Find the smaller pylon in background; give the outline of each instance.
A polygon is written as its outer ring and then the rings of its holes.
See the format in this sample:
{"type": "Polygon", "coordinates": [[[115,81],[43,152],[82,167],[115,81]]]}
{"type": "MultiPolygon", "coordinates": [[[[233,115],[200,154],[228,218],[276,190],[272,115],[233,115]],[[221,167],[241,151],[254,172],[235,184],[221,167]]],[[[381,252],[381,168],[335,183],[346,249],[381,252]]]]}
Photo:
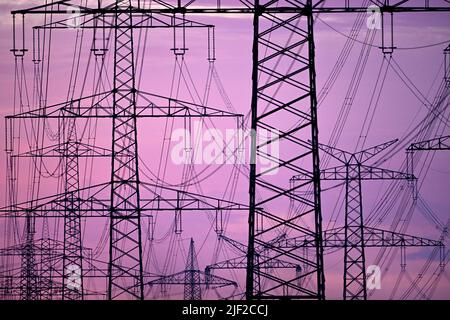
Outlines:
{"type": "Polygon", "coordinates": [[[199,267],[193,239],[191,237],[185,270],[171,275],[163,276],[147,283],[151,286],[160,285],[164,290],[167,285],[184,285],[184,300],[202,300],[202,285],[205,285],[209,288],[219,288],[229,286],[237,287],[237,283],[233,281],[206,273],[199,270],[199,267]]]}
{"type": "Polygon", "coordinates": [[[27,213],[24,231],[25,244],[22,249],[22,253],[20,287],[21,285],[20,292],[21,300],[39,300],[38,283],[38,274],[36,268],[34,239],[35,231],[34,219],[30,213],[27,213]]]}
{"type": "Polygon", "coordinates": [[[195,250],[194,243],[193,239],[191,238],[188,254],[185,271],[184,299],[189,300],[201,300],[201,296],[200,273],[196,272],[199,270],[198,262],[195,250]]]}

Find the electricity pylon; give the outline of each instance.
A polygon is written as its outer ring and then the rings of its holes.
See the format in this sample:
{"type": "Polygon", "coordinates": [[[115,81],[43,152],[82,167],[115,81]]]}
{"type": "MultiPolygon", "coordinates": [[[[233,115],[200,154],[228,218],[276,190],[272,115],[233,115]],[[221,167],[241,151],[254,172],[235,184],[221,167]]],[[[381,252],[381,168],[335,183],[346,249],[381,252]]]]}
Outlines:
{"type": "Polygon", "coordinates": [[[185,270],[171,275],[163,276],[148,283],[150,286],[159,285],[163,288],[168,285],[184,285],[184,300],[202,300],[202,293],[201,286],[205,285],[209,288],[219,288],[229,286],[237,287],[237,284],[233,281],[200,271],[198,266],[197,255],[195,251],[194,242],[192,238],[191,238],[187,257],[185,270]]]}
{"type": "MultiPolygon", "coordinates": [[[[407,173],[399,172],[377,167],[366,165],[366,162],[374,157],[395,143],[398,140],[394,140],[369,148],[353,154],[336,148],[320,144],[318,148],[343,164],[340,166],[321,170],[320,177],[322,181],[330,180],[333,181],[345,181],[345,223],[343,228],[345,236],[343,240],[344,254],[344,285],[343,296],[344,300],[351,299],[367,299],[366,270],[365,248],[366,246],[365,236],[371,235],[371,230],[366,227],[364,223],[363,213],[362,192],[362,181],[373,180],[404,180],[411,181],[416,180],[414,176],[407,173]]],[[[302,181],[305,179],[304,175],[296,175],[290,181],[302,181]]]]}
{"type": "MultiPolygon", "coordinates": [[[[64,220],[64,249],[62,271],[63,276],[62,287],[62,300],[80,300],[84,299],[84,280],[81,229],[81,219],[80,208],[78,207],[79,191],[80,187],[79,182],[79,159],[83,158],[106,157],[111,156],[111,152],[106,149],[88,145],[77,140],[76,131],[76,123],[74,119],[69,119],[69,121],[63,122],[64,133],[62,142],[58,144],[24,152],[16,155],[12,155],[13,158],[39,158],[42,160],[50,158],[58,158],[62,159],[63,169],[63,182],[65,198],[62,205],[65,207],[64,220]],[[75,273],[79,279],[76,286],[68,285],[70,278],[75,273]]],[[[68,111],[74,111],[72,106],[68,105],[68,111]]],[[[44,272],[49,274],[50,270],[43,269],[44,272]]],[[[48,225],[43,228],[48,231],[48,225]]],[[[44,225],[48,220],[44,219],[44,225]]],[[[43,291],[40,295],[46,295],[43,291]]],[[[51,278],[51,274],[46,276],[51,278]]]]}
{"type": "Polygon", "coordinates": [[[34,241],[35,229],[35,221],[31,214],[32,213],[27,213],[24,231],[25,246],[24,244],[22,251],[21,272],[20,281],[21,279],[21,287],[20,294],[22,300],[39,300],[38,283],[38,277],[36,261],[35,256],[35,245],[34,241]]]}

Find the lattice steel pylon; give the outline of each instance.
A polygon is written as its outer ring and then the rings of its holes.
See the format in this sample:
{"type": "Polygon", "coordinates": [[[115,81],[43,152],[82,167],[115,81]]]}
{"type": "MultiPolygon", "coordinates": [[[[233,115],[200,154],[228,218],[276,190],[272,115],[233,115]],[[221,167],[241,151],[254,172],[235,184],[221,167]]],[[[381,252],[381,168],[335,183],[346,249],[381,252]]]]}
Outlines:
{"type": "MultiPolygon", "coordinates": [[[[323,145],[319,145],[320,149],[344,165],[340,166],[321,170],[320,175],[321,180],[345,181],[345,220],[344,229],[345,233],[344,244],[344,283],[343,296],[344,300],[351,299],[367,299],[366,273],[365,256],[365,228],[363,216],[362,193],[362,181],[367,180],[401,180],[414,181],[415,177],[410,174],[366,165],[365,162],[379,154],[397,141],[396,139],[388,142],[369,148],[353,154],[334,147],[323,145]]],[[[291,181],[302,181],[306,178],[302,175],[292,177],[291,181]]]]}
{"type": "Polygon", "coordinates": [[[186,261],[186,265],[185,270],[171,275],[163,276],[149,282],[148,285],[152,286],[156,285],[160,285],[162,289],[168,285],[184,285],[184,300],[202,300],[202,293],[201,286],[205,285],[209,288],[218,288],[230,286],[237,287],[237,284],[233,281],[207,273],[200,271],[198,266],[197,255],[195,251],[194,241],[191,237],[190,241],[188,255],[186,261]]]}
{"type": "Polygon", "coordinates": [[[44,217],[43,222],[42,242],[41,255],[41,261],[40,265],[41,271],[39,279],[40,279],[40,293],[41,299],[46,300],[51,300],[53,296],[53,292],[54,288],[52,276],[54,271],[53,269],[52,252],[48,221],[48,219],[44,217]],[[47,259],[42,258],[45,256],[47,259]]]}
{"type": "Polygon", "coordinates": [[[124,10],[115,14],[114,21],[114,72],[113,97],[113,129],[111,187],[110,232],[110,265],[108,294],[110,299],[122,297],[127,294],[143,300],[143,277],[141,231],[141,217],[137,139],[136,118],[135,62],[134,58],[131,1],[128,1],[117,1],[115,6],[116,10],[124,10]],[[135,278],[133,282],[136,288],[122,285],[122,278],[125,274],[135,278]]]}
{"type": "Polygon", "coordinates": [[[289,299],[325,299],[325,283],[323,265],[323,251],[321,238],[322,226],[320,193],[316,83],[312,1],[304,3],[290,2],[289,6],[297,12],[290,13],[288,9],[284,15],[276,15],[268,11],[284,3],[283,1],[255,1],[253,52],[253,69],[252,80],[253,84],[251,128],[254,132],[251,143],[249,232],[246,289],[246,299],[282,298],[289,299]],[[266,258],[256,256],[255,249],[256,245],[265,246],[269,240],[284,232],[297,236],[309,235],[316,239],[317,250],[309,257],[301,256],[293,249],[279,248],[268,246],[267,255],[300,265],[310,265],[310,273],[300,275],[315,278],[311,290],[300,286],[298,275],[286,273],[282,276],[273,277],[258,266],[266,264],[266,258]],[[298,174],[308,172],[309,179],[294,189],[279,181],[279,176],[298,174]],[[257,135],[262,131],[274,132],[277,136],[262,142],[257,142],[257,135]],[[269,147],[278,143],[283,143],[283,153],[276,157],[268,151],[269,147]],[[289,212],[286,204],[293,201],[301,205],[301,210],[289,212]],[[266,170],[257,162],[261,159],[268,160],[272,165],[266,170]],[[265,206],[275,207],[284,203],[284,207],[279,207],[273,212],[264,210],[265,206]],[[311,190],[312,196],[300,195],[294,191],[311,190]],[[286,39],[285,33],[292,31],[292,36],[286,39]],[[304,224],[305,220],[312,221],[311,225],[304,224]],[[265,282],[264,290],[259,282],[265,282]],[[277,177],[271,176],[274,171],[277,177]]]}
{"type": "Polygon", "coordinates": [[[35,223],[34,219],[30,213],[26,216],[24,232],[25,244],[22,250],[21,273],[20,282],[20,296],[22,300],[39,300],[38,283],[38,275],[36,269],[37,269],[34,250],[35,248],[34,243],[35,227],[34,223],[35,223]]]}
{"type": "Polygon", "coordinates": [[[62,296],[63,300],[84,300],[83,262],[81,232],[81,215],[78,207],[79,191],[79,165],[78,148],[76,132],[76,125],[74,120],[68,122],[67,144],[66,142],[63,156],[65,161],[64,180],[65,188],[65,192],[67,196],[66,203],[66,207],[67,211],[64,218],[64,244],[63,267],[62,296]],[[73,276],[77,277],[77,283],[70,283],[73,276]]]}
{"type": "MultiPolygon", "coordinates": [[[[4,281],[10,284],[9,288],[0,288],[3,289],[9,289],[4,294],[10,299],[14,299],[18,298],[29,300],[63,299],[63,292],[64,274],[58,267],[63,265],[64,250],[64,241],[55,240],[51,239],[44,233],[42,238],[34,239],[32,246],[28,240],[12,246],[0,249],[0,256],[6,256],[11,258],[11,263],[14,267],[20,261],[20,268],[7,269],[0,271],[0,282],[4,281]],[[33,263],[27,262],[30,267],[28,273],[30,276],[24,282],[27,270],[24,258],[24,252],[31,252],[29,256],[33,263]],[[27,295],[27,286],[28,288],[28,298],[27,295]]],[[[106,275],[106,271],[93,267],[91,259],[92,255],[92,249],[88,248],[83,248],[83,252],[84,260],[88,267],[84,269],[84,275],[93,278],[100,278],[95,273],[102,272],[106,275]]],[[[92,296],[95,291],[89,291],[92,296]]],[[[76,283],[73,278],[72,283],[76,283]]]]}
{"type": "Polygon", "coordinates": [[[195,251],[194,242],[191,237],[186,265],[185,274],[184,297],[185,300],[201,300],[202,295],[200,281],[200,274],[196,271],[199,270],[197,256],[195,251]]]}
{"type": "MultiPolygon", "coordinates": [[[[81,218],[79,174],[79,159],[93,157],[106,157],[111,155],[110,151],[105,149],[85,144],[78,141],[76,131],[76,121],[72,118],[62,118],[61,121],[63,129],[62,141],[58,144],[25,152],[18,154],[13,154],[11,158],[40,158],[42,162],[45,159],[57,158],[61,159],[62,167],[62,180],[64,196],[61,200],[61,215],[63,219],[64,230],[63,235],[65,245],[62,260],[62,271],[63,281],[61,281],[61,291],[63,300],[80,300],[84,299],[84,270],[83,266],[81,218]],[[72,283],[75,276],[77,279],[76,283],[72,283]]],[[[52,270],[48,267],[49,259],[44,261],[47,265],[42,268],[40,277],[42,281],[40,294],[43,298],[52,296],[53,285],[51,280],[52,276],[52,270]]],[[[42,250],[48,249],[50,239],[48,221],[48,217],[44,216],[42,224],[43,226],[43,235],[42,250]]],[[[67,109],[70,112],[74,111],[73,105],[69,103],[67,109]]],[[[33,212],[32,206],[29,211],[33,212]]]]}

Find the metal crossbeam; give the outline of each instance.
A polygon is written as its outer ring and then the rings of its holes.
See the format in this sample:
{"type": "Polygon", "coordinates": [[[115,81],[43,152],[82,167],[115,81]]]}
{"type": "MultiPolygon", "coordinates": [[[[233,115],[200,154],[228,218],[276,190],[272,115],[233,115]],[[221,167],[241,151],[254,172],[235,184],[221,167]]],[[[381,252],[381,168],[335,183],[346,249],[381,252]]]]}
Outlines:
{"type": "MultiPolygon", "coordinates": [[[[364,247],[374,247],[378,248],[383,247],[398,247],[402,246],[409,247],[443,247],[444,245],[442,241],[435,240],[381,229],[363,226],[363,231],[364,247]]],[[[329,248],[344,248],[345,244],[345,228],[343,227],[326,230],[324,231],[323,242],[324,247],[329,248]]],[[[274,245],[288,248],[293,247],[301,248],[302,247],[314,247],[315,245],[313,239],[306,237],[302,237],[298,238],[286,238],[274,243],[274,245]]]]}
{"type": "Polygon", "coordinates": [[[424,141],[413,143],[408,147],[407,151],[413,152],[414,151],[431,151],[446,150],[450,150],[450,135],[439,137],[436,138],[424,141]]]}
{"type": "MultiPolygon", "coordinates": [[[[326,2],[322,0],[306,1],[267,1],[259,3],[259,1],[240,0],[228,1],[226,6],[221,6],[220,2],[215,2],[208,6],[202,7],[196,3],[198,1],[188,1],[181,4],[177,0],[171,1],[158,1],[166,5],[154,6],[148,8],[140,7],[137,1],[133,12],[140,13],[155,14],[159,13],[168,14],[234,14],[238,13],[247,14],[253,14],[259,9],[254,9],[260,5],[259,10],[264,10],[269,13],[304,13],[309,5],[313,13],[350,13],[367,12],[367,6],[362,5],[362,1],[335,0],[326,2]],[[278,2],[282,3],[277,6],[278,2]]],[[[36,6],[31,8],[13,11],[12,14],[68,14],[68,9],[72,8],[76,8],[80,14],[88,14],[113,13],[113,6],[108,6],[104,7],[92,6],[88,7],[75,4],[70,1],[56,1],[46,5],[36,6]]],[[[418,12],[446,12],[450,11],[448,2],[441,0],[434,0],[431,5],[429,1],[424,0],[422,6],[413,1],[396,0],[385,4],[378,1],[371,1],[372,5],[379,6],[382,11],[387,13],[418,12]]]]}

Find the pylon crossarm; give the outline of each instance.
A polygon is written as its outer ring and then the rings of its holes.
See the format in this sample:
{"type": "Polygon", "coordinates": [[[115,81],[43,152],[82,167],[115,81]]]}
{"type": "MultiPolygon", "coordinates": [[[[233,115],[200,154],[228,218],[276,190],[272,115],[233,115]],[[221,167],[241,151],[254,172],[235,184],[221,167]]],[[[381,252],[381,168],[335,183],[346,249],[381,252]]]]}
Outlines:
{"type": "Polygon", "coordinates": [[[444,136],[424,141],[413,143],[408,147],[407,151],[414,151],[435,150],[450,150],[450,135],[446,135],[448,136],[444,136]]]}
{"type": "Polygon", "coordinates": [[[185,191],[182,191],[175,188],[142,182],[141,184],[143,191],[143,199],[141,199],[142,205],[142,211],[173,210],[177,209],[184,210],[248,210],[248,206],[235,202],[218,198],[207,196],[185,191]],[[145,199],[147,193],[152,196],[145,199]],[[153,190],[161,190],[161,192],[157,193],[153,190]]]}
{"type": "Polygon", "coordinates": [[[205,273],[208,274],[213,270],[218,269],[245,269],[247,265],[247,257],[244,255],[230,259],[225,260],[209,265],[205,268],[205,273]]]}
{"type": "MultiPolygon", "coordinates": [[[[416,180],[415,176],[407,173],[380,168],[364,165],[360,165],[361,171],[361,180],[416,180]]],[[[347,180],[348,168],[344,165],[335,167],[324,169],[320,171],[320,179],[323,180],[339,181],[343,181],[347,180]]],[[[291,182],[308,180],[310,178],[305,175],[296,175],[291,178],[291,182]]]]}
{"type": "Polygon", "coordinates": [[[301,270],[301,266],[299,264],[267,256],[263,255],[258,255],[258,258],[259,262],[254,265],[258,268],[271,269],[293,269],[298,271],[301,270]]]}
{"type": "Polygon", "coordinates": [[[226,111],[216,108],[185,101],[178,99],[138,90],[137,95],[137,101],[143,100],[146,107],[137,107],[137,114],[141,116],[147,115],[148,116],[152,115],[156,116],[161,115],[167,116],[198,117],[243,117],[243,114],[239,114],[226,111]]]}
{"type": "MultiPolygon", "coordinates": [[[[434,240],[396,232],[380,229],[368,227],[363,227],[364,247],[391,247],[395,246],[416,247],[441,247],[444,245],[442,241],[434,240]]],[[[343,248],[345,245],[345,227],[340,227],[327,230],[324,231],[323,242],[323,246],[330,248],[343,248]]],[[[284,247],[315,247],[314,239],[302,236],[303,237],[288,238],[276,243],[277,246],[284,247]]]]}
{"type": "MultiPolygon", "coordinates": [[[[269,269],[292,269],[299,270],[301,269],[300,265],[293,263],[274,258],[258,255],[260,263],[256,264],[255,263],[255,267],[269,269]]],[[[235,258],[224,260],[208,266],[204,270],[223,269],[245,269],[247,265],[246,256],[241,256],[235,258]]]]}
{"type": "Polygon", "coordinates": [[[429,239],[400,233],[381,229],[366,227],[364,229],[365,246],[368,247],[393,246],[421,247],[427,247],[431,246],[436,247],[440,247],[444,245],[441,241],[429,239]]]}
{"type": "MultiPolygon", "coordinates": [[[[347,174],[347,170],[345,165],[341,165],[343,166],[339,166],[321,170],[320,173],[320,179],[323,180],[345,180],[346,174],[347,174]]],[[[296,175],[291,178],[291,182],[302,181],[312,179],[308,175],[302,174],[298,175],[296,175]]]]}
{"type": "Polygon", "coordinates": [[[241,253],[246,254],[247,252],[247,246],[237,241],[227,237],[223,235],[221,235],[220,234],[219,239],[223,240],[233,248],[240,252],[241,253]]]}
{"type": "Polygon", "coordinates": [[[236,282],[217,276],[211,274],[207,274],[199,270],[186,270],[171,275],[163,276],[151,281],[145,283],[150,286],[157,285],[183,285],[188,284],[186,280],[186,275],[195,274],[200,276],[198,284],[203,285],[215,286],[216,288],[220,287],[229,286],[237,286],[236,282]]]}
{"type": "Polygon", "coordinates": [[[110,105],[112,102],[111,92],[109,91],[79,98],[56,104],[41,107],[28,111],[8,116],[6,116],[6,119],[42,118],[58,118],[69,117],[70,114],[72,117],[83,115],[85,110],[97,111],[103,109],[103,105],[110,105]]]}
{"type": "MultiPolygon", "coordinates": [[[[56,104],[13,115],[7,116],[6,119],[42,118],[53,119],[76,118],[113,118],[125,118],[128,116],[120,113],[114,115],[113,109],[112,92],[107,92],[71,100],[67,102],[56,104]]],[[[229,112],[214,108],[159,95],[138,91],[136,94],[136,100],[143,102],[136,104],[136,118],[170,117],[193,118],[212,117],[226,117],[230,118],[243,117],[243,115],[229,112]]]]}
{"type": "Polygon", "coordinates": [[[410,180],[408,181],[416,180],[416,177],[412,174],[380,168],[363,165],[361,165],[361,180],[410,180]]]}
{"type": "MultiPolygon", "coordinates": [[[[133,7],[133,11],[152,14],[157,13],[168,13],[203,14],[207,13],[234,14],[238,13],[247,14],[255,14],[254,3],[250,1],[235,0],[233,1],[227,1],[227,6],[223,8],[219,2],[214,2],[214,4],[203,7],[197,4],[197,1],[190,1],[180,7],[177,1],[157,1],[161,5],[148,8],[133,7]]],[[[72,1],[63,0],[49,3],[45,5],[36,6],[25,9],[13,11],[12,14],[67,14],[68,10],[73,7],[82,14],[93,14],[101,12],[130,12],[124,9],[115,10],[114,4],[100,8],[97,6],[81,6],[77,3],[72,1]]],[[[379,6],[381,12],[445,12],[450,11],[448,4],[445,0],[441,0],[433,3],[434,6],[419,6],[415,3],[409,0],[403,1],[398,0],[395,4],[390,3],[389,6],[384,6],[377,2],[372,1],[374,5],[379,6]]],[[[367,12],[367,5],[361,1],[357,3],[353,2],[349,5],[348,0],[344,0],[328,2],[324,4],[324,0],[315,0],[310,10],[314,13],[350,13],[367,12]]],[[[277,6],[278,1],[269,1],[268,4],[262,4],[265,12],[272,13],[305,13],[305,9],[304,4],[291,1],[277,6]]]]}
{"type": "Polygon", "coordinates": [[[335,159],[343,163],[347,163],[351,160],[352,154],[348,152],[335,147],[327,146],[329,145],[321,144],[319,142],[318,146],[320,150],[331,156],[335,159]]]}
{"type": "Polygon", "coordinates": [[[49,146],[20,153],[21,154],[12,154],[12,157],[71,157],[75,156],[80,157],[107,157],[112,155],[111,151],[108,149],[91,145],[78,141],[68,141],[66,142],[49,146]],[[66,151],[69,146],[73,147],[76,151],[76,155],[68,155],[66,151]]]}
{"type": "Polygon", "coordinates": [[[380,153],[394,144],[398,141],[398,139],[394,139],[385,143],[380,144],[376,146],[371,147],[356,153],[355,154],[356,160],[357,158],[358,163],[363,163],[379,154],[380,153]]]}
{"type": "MultiPolygon", "coordinates": [[[[34,217],[60,217],[66,215],[68,198],[71,194],[62,193],[55,195],[45,197],[31,201],[27,201],[0,208],[0,216],[5,218],[15,216],[22,217],[31,212],[34,217]]],[[[97,198],[97,195],[105,192],[109,184],[105,183],[94,186],[85,188],[74,191],[74,193],[79,193],[91,191],[91,195],[85,198],[78,197],[74,199],[70,199],[71,202],[77,202],[77,211],[84,216],[91,216],[104,217],[108,216],[110,208],[107,202],[102,199],[97,198]]]]}
{"type": "MultiPolygon", "coordinates": [[[[133,16],[135,22],[132,28],[135,29],[139,29],[144,28],[149,29],[178,27],[189,28],[212,28],[212,25],[197,22],[177,16],[161,13],[150,14],[145,12],[137,12],[133,16]]],[[[79,22],[76,26],[77,29],[95,29],[126,28],[123,26],[115,26],[113,22],[114,14],[113,12],[98,13],[99,12],[91,12],[89,13],[83,13],[77,18],[79,22]]],[[[67,18],[40,25],[32,26],[36,29],[65,29],[73,27],[73,17],[67,18]]],[[[71,8],[76,10],[76,7],[71,8]]]]}
{"type": "MultiPolygon", "coordinates": [[[[142,183],[143,194],[141,210],[143,214],[159,211],[166,211],[173,212],[177,210],[186,211],[214,211],[218,210],[229,211],[244,211],[248,210],[248,206],[235,202],[213,197],[201,195],[158,185],[146,183],[142,183]],[[162,191],[159,193],[154,192],[158,189],[162,191]]],[[[68,194],[62,193],[55,195],[45,197],[31,201],[27,201],[0,208],[0,218],[15,217],[22,217],[26,216],[27,212],[32,212],[34,217],[61,217],[66,215],[68,194]]],[[[90,194],[86,197],[79,196],[75,199],[70,199],[77,203],[77,211],[84,217],[108,217],[110,210],[109,202],[107,195],[110,191],[110,184],[105,183],[97,185],[79,189],[73,192],[80,195],[85,194],[90,194]]],[[[128,211],[133,212],[132,207],[128,211]]]]}

